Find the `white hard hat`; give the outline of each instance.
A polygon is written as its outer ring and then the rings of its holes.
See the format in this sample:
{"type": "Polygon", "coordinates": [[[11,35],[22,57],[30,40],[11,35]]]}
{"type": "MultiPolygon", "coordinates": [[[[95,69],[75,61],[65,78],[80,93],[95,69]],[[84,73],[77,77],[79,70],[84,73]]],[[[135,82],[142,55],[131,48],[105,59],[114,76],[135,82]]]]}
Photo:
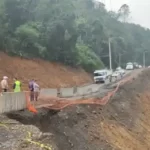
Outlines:
{"type": "Polygon", "coordinates": [[[7,76],[3,76],[3,79],[8,79],[8,77],[7,76]]]}

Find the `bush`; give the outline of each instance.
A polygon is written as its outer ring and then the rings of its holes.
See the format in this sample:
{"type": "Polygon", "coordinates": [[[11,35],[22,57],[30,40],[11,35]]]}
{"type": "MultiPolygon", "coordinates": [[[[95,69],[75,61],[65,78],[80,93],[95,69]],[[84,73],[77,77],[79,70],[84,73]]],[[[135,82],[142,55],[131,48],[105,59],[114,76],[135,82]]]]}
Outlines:
{"type": "Polygon", "coordinates": [[[92,72],[97,69],[103,68],[104,66],[104,64],[102,62],[91,49],[87,46],[83,44],[77,44],[76,46],[78,53],[78,65],[79,65],[84,68],[87,72],[92,72]]]}

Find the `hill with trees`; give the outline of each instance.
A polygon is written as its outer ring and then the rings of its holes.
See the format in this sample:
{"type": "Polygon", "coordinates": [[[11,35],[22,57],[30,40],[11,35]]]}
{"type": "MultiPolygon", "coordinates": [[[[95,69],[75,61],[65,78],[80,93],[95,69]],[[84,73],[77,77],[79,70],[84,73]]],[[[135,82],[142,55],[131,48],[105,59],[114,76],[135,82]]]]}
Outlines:
{"type": "MultiPolygon", "coordinates": [[[[81,67],[90,72],[94,70],[105,66],[109,66],[108,52],[108,39],[113,37],[112,43],[112,52],[113,68],[120,64],[123,65],[129,61],[134,61],[142,63],[142,56],[144,51],[149,51],[150,44],[150,30],[134,24],[127,23],[127,19],[130,13],[129,8],[125,3],[117,12],[108,12],[102,3],[90,0],[0,0],[0,50],[12,55],[16,55],[27,58],[40,58],[54,62],[58,62],[75,67],[81,67]]],[[[146,64],[150,63],[150,60],[147,60],[146,64]]]]}

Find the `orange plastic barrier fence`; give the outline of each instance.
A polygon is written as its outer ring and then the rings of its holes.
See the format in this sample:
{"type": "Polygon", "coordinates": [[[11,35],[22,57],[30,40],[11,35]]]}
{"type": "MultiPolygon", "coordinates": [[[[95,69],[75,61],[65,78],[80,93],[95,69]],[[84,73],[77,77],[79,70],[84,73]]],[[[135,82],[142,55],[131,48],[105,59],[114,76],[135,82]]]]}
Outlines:
{"type": "Polygon", "coordinates": [[[97,98],[98,99],[94,98],[83,100],[69,100],[67,99],[47,101],[48,102],[44,101],[43,102],[41,105],[39,105],[35,108],[30,102],[29,97],[29,95],[26,95],[27,101],[27,106],[28,110],[34,113],[38,113],[37,112],[36,108],[41,108],[46,108],[54,110],[61,110],[69,106],[74,105],[87,104],[102,105],[106,105],[110,99],[112,97],[113,97],[118,90],[120,86],[121,85],[122,85],[127,82],[131,80],[131,77],[129,77],[123,80],[118,83],[116,88],[112,91],[107,93],[108,94],[101,99],[97,98]]]}
{"type": "Polygon", "coordinates": [[[27,108],[30,112],[37,113],[37,111],[35,107],[31,104],[30,99],[29,93],[26,92],[25,95],[26,96],[27,108]]]}

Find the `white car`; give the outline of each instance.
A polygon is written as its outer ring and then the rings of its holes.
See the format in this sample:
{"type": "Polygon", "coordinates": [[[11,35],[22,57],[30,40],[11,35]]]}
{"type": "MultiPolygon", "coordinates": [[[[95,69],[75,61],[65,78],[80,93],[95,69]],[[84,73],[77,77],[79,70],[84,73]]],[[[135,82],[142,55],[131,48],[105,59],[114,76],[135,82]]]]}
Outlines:
{"type": "Polygon", "coordinates": [[[122,74],[120,72],[116,71],[114,73],[113,71],[112,77],[118,77],[122,74]]]}
{"type": "Polygon", "coordinates": [[[102,70],[96,70],[94,73],[94,82],[97,83],[101,82],[105,83],[106,79],[110,78],[108,77],[111,76],[112,72],[106,69],[102,70]]]}
{"type": "Polygon", "coordinates": [[[120,72],[121,74],[125,74],[125,70],[120,67],[116,68],[116,71],[120,72]]]}
{"type": "Polygon", "coordinates": [[[134,67],[133,63],[127,63],[126,66],[126,70],[133,70],[134,68],[134,67]]]}

